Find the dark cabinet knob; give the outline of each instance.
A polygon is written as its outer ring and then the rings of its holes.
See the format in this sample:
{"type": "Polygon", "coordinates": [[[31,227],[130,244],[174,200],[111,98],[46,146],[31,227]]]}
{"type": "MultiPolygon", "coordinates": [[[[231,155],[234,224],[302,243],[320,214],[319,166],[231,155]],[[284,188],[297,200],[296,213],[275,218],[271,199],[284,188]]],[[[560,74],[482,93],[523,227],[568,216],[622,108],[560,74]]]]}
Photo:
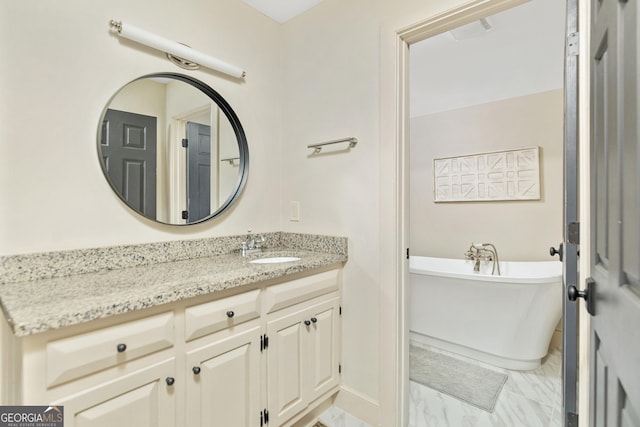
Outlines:
{"type": "Polygon", "coordinates": [[[125,352],[127,347],[126,344],[122,343],[117,345],[117,351],[120,353],[125,352]]]}
{"type": "Polygon", "coordinates": [[[235,314],[234,311],[227,311],[226,316],[227,314],[228,318],[233,318],[235,314]]]}
{"type": "Polygon", "coordinates": [[[194,366],[192,369],[192,370],[195,375],[199,375],[201,371],[201,368],[197,366],[194,366]]]}
{"type": "Polygon", "coordinates": [[[312,321],[310,322],[317,323],[318,319],[316,317],[312,317],[310,320],[312,321]]]}
{"type": "Polygon", "coordinates": [[[305,320],[304,323],[306,326],[310,326],[311,325],[311,321],[309,320],[305,320]]]}
{"type": "Polygon", "coordinates": [[[169,387],[170,386],[174,385],[175,381],[176,380],[172,377],[167,377],[166,379],[166,383],[169,387]]]}

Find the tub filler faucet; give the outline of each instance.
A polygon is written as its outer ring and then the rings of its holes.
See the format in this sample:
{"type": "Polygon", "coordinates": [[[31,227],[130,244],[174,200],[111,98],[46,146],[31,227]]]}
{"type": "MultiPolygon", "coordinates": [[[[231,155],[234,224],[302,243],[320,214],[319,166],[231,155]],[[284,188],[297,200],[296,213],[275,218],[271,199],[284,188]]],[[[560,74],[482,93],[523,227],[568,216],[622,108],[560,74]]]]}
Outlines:
{"type": "Polygon", "coordinates": [[[495,275],[497,270],[497,275],[500,275],[500,268],[497,250],[493,244],[489,243],[472,243],[469,248],[465,253],[465,258],[474,261],[474,272],[479,272],[481,261],[493,261],[492,275],[495,275]]]}

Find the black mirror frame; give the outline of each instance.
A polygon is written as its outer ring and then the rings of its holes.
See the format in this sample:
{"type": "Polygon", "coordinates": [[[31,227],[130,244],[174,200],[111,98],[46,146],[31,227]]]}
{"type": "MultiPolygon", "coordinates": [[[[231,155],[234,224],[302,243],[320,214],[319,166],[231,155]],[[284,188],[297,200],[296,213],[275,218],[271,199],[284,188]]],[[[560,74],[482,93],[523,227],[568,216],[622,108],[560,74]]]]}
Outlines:
{"type": "MultiPolygon", "coordinates": [[[[238,143],[239,157],[238,164],[239,168],[238,179],[234,189],[226,200],[212,213],[208,216],[197,221],[183,224],[173,224],[166,222],[159,221],[155,218],[151,218],[129,205],[119,192],[112,185],[103,162],[100,142],[102,130],[102,120],[111,102],[109,102],[101,115],[98,127],[97,144],[99,161],[103,172],[110,186],[126,206],[145,218],[153,221],[159,224],[163,224],[173,226],[183,226],[199,224],[212,219],[220,215],[225,211],[232,206],[234,202],[238,199],[244,188],[248,177],[249,167],[249,153],[246,135],[239,119],[229,104],[219,93],[209,86],[201,81],[186,75],[175,73],[153,73],[136,78],[127,84],[140,80],[150,78],[167,78],[182,81],[194,87],[202,92],[215,102],[225,115],[229,121],[235,134],[238,143]]],[[[113,96],[115,97],[119,91],[113,96]]]]}

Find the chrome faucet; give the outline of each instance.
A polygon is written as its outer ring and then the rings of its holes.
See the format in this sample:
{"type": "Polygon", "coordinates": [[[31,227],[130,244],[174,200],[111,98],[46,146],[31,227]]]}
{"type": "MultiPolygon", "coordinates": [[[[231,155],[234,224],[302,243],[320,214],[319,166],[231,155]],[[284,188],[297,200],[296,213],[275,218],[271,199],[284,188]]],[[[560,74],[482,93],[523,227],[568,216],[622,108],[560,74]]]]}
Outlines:
{"type": "Polygon", "coordinates": [[[262,246],[266,241],[265,237],[261,234],[253,235],[251,229],[248,230],[247,240],[241,243],[241,254],[243,257],[247,255],[253,253],[262,251],[262,246]]]}
{"type": "Polygon", "coordinates": [[[500,266],[496,247],[490,243],[484,243],[478,244],[472,243],[469,248],[465,253],[465,258],[474,261],[474,272],[479,272],[481,261],[493,261],[492,275],[496,274],[497,269],[497,275],[500,275],[500,266]]]}

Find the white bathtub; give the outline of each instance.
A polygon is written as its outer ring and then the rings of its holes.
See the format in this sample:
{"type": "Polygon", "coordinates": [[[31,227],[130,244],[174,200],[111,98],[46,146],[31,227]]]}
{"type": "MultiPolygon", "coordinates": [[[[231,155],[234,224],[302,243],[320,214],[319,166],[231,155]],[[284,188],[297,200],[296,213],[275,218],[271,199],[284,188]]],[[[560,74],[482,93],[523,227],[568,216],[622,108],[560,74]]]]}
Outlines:
{"type": "Polygon", "coordinates": [[[501,276],[491,276],[491,263],[481,263],[481,272],[473,272],[473,261],[424,257],[411,257],[410,262],[409,316],[410,336],[412,340],[451,351],[508,369],[521,370],[536,369],[547,352],[552,335],[562,313],[562,265],[559,261],[539,262],[500,262],[501,276]]]}

